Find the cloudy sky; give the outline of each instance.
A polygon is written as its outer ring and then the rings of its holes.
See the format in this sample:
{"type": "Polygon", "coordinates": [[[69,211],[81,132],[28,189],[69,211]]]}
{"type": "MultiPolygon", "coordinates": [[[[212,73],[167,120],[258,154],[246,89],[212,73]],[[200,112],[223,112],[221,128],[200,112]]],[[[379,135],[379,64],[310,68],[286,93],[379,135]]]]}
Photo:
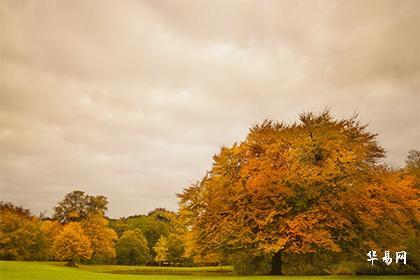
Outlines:
{"type": "Polygon", "coordinates": [[[420,149],[420,1],[160,1],[156,0],[144,1],[29,1],[1,0],[0,7],[0,173],[1,200],[10,201],[32,209],[34,213],[51,209],[65,194],[75,189],[81,189],[91,194],[102,194],[110,198],[109,216],[114,217],[147,212],[157,206],[177,210],[176,192],[201,177],[211,167],[211,157],[221,145],[229,145],[244,138],[249,126],[268,117],[276,120],[295,121],[299,112],[311,110],[320,111],[327,105],[337,117],[350,116],[358,112],[371,131],[379,133],[379,140],[388,152],[387,162],[394,167],[402,166],[408,149],[420,149]]]}

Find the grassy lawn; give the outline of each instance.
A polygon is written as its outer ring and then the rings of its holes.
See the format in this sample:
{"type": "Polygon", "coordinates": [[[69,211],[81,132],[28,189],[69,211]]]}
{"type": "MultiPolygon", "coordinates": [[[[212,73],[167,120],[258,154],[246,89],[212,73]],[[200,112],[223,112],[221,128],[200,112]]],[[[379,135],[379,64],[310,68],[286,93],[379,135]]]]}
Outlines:
{"type": "Polygon", "coordinates": [[[217,274],[228,275],[233,273],[233,266],[228,266],[196,267],[168,267],[146,266],[136,266],[114,265],[79,265],[79,268],[95,272],[109,273],[126,274],[170,274],[179,275],[200,274],[213,275],[217,274]]]}
{"type": "MultiPolygon", "coordinates": [[[[131,269],[135,272],[158,268],[140,267],[112,266],[97,265],[99,266],[82,266],[79,268],[69,268],[60,263],[21,262],[16,262],[0,261],[0,279],[3,280],[103,280],[107,279],[112,280],[153,280],[151,279],[162,280],[167,279],[171,280],[184,279],[191,280],[206,279],[215,279],[213,278],[236,280],[245,280],[250,279],[257,280],[261,279],[268,280],[274,279],[285,280],[296,280],[300,279],[305,280],[350,280],[354,279],[361,280],[374,280],[387,279],[392,280],[403,279],[412,280],[419,278],[415,276],[280,276],[276,277],[268,276],[205,276],[167,275],[147,275],[106,273],[110,272],[126,271],[131,269]]],[[[219,269],[214,267],[210,268],[165,268],[161,269],[162,274],[169,269],[182,270],[182,269],[200,271],[209,271],[219,269]]],[[[225,270],[230,270],[230,267],[221,267],[225,270]]]]}

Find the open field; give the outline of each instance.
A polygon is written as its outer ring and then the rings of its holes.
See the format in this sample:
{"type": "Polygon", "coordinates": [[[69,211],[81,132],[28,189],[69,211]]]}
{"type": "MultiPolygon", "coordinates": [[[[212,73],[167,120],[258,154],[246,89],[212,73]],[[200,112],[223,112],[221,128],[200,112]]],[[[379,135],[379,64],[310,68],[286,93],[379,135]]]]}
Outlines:
{"type": "MultiPolygon", "coordinates": [[[[268,280],[274,279],[285,280],[339,280],[343,279],[348,280],[374,280],[387,279],[392,280],[403,279],[410,280],[419,279],[415,276],[279,276],[275,277],[271,276],[207,276],[165,275],[141,275],[106,273],[112,271],[127,270],[127,266],[83,266],[79,268],[69,268],[60,263],[21,262],[9,261],[0,261],[0,280],[80,280],[143,280],[162,280],[166,279],[173,280],[182,279],[193,280],[209,278],[208,279],[220,278],[218,279],[245,280],[252,279],[257,280],[261,279],[268,280]]],[[[216,268],[187,268],[187,270],[194,271],[210,271],[216,268]]],[[[130,267],[136,272],[142,270],[147,270],[151,268],[137,267],[130,267]]],[[[161,270],[164,274],[168,268],[165,268],[161,270]]],[[[228,268],[221,268],[227,270],[228,268]]]]}

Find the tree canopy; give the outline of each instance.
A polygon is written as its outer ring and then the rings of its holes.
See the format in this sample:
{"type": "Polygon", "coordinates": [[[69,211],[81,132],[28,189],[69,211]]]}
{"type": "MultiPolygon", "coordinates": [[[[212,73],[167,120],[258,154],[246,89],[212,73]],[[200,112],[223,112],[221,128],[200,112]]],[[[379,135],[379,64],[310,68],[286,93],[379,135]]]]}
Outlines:
{"type": "Polygon", "coordinates": [[[245,140],[230,147],[222,147],[219,153],[214,156],[212,169],[200,181],[184,190],[180,196],[180,213],[191,230],[195,254],[203,256],[213,254],[225,256],[246,252],[253,256],[272,256],[272,274],[281,274],[281,253],[302,254],[323,251],[338,252],[352,248],[368,248],[386,239],[377,237],[380,230],[386,230],[380,234],[398,243],[399,233],[412,231],[413,220],[418,218],[417,195],[412,178],[398,172],[393,173],[380,163],[385,151],[376,141],[376,134],[370,132],[358,122],[356,117],[340,120],[333,118],[327,110],[320,114],[306,113],[301,114],[299,123],[286,124],[267,120],[251,128],[245,140]],[[391,230],[399,228],[396,235],[391,230]]]}
{"type": "Polygon", "coordinates": [[[80,221],[86,218],[91,214],[98,213],[104,215],[107,208],[108,202],[106,197],[101,195],[97,196],[92,196],[86,194],[82,191],[77,190],[70,193],[66,194],[65,198],[61,201],[58,204],[54,209],[54,219],[55,219],[62,223],[66,223],[74,221],[80,221]]]}

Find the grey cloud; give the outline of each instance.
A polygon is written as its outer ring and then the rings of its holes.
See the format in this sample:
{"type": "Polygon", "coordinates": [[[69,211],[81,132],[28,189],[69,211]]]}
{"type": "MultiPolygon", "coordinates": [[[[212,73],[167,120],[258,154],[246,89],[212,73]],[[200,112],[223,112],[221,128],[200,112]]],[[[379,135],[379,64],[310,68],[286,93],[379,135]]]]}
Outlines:
{"type": "Polygon", "coordinates": [[[89,193],[107,195],[110,201],[110,215],[114,217],[146,212],[157,206],[177,209],[175,193],[204,174],[211,166],[211,158],[221,145],[229,145],[244,138],[249,126],[268,117],[279,120],[294,121],[302,110],[322,110],[326,105],[339,117],[360,113],[361,120],[373,131],[379,133],[379,141],[388,151],[387,162],[394,166],[402,166],[408,149],[420,148],[420,115],[417,108],[420,101],[420,57],[419,53],[420,5],[418,1],[131,1],[3,1],[0,8],[1,64],[0,89],[0,175],[1,199],[14,201],[37,212],[49,209],[68,192],[79,187],[89,193]]]}

